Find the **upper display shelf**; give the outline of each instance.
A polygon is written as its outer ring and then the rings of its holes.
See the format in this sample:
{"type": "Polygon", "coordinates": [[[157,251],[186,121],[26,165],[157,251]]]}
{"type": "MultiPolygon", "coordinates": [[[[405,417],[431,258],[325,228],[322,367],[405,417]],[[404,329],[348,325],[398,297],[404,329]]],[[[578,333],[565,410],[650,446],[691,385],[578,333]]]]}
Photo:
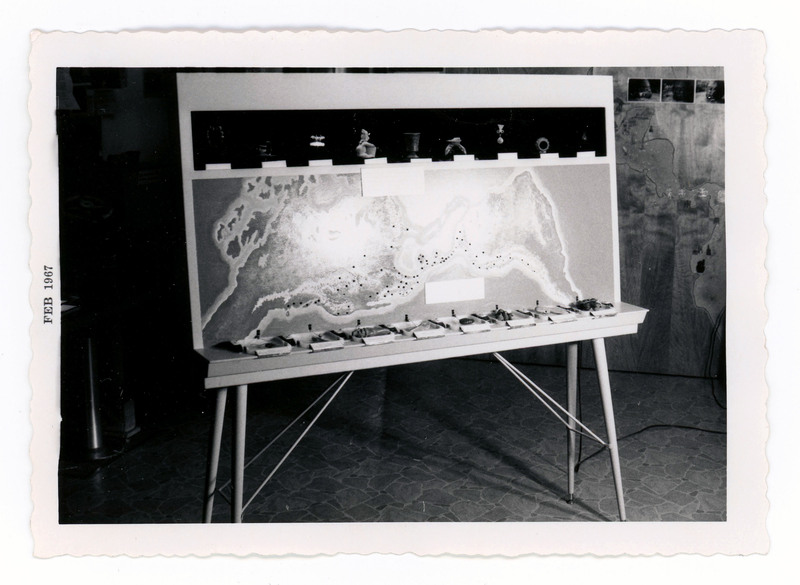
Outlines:
{"type": "Polygon", "coordinates": [[[184,173],[224,169],[256,169],[276,165],[290,167],[360,165],[370,161],[392,164],[422,159],[437,162],[465,158],[486,161],[512,156],[522,160],[544,158],[573,158],[591,153],[597,157],[613,156],[613,112],[610,108],[611,78],[603,76],[450,75],[434,73],[374,74],[339,73],[178,73],[182,156],[184,173]]]}
{"type": "Polygon", "coordinates": [[[290,167],[312,166],[316,164],[351,165],[369,162],[404,163],[427,160],[435,162],[464,159],[495,160],[510,156],[521,159],[539,158],[546,155],[570,158],[585,152],[603,158],[607,152],[604,108],[597,107],[556,108],[453,108],[431,109],[392,108],[386,109],[343,109],[318,111],[277,109],[273,110],[228,111],[208,110],[191,112],[193,170],[198,171],[224,168],[239,169],[260,168],[274,164],[290,167]]]}

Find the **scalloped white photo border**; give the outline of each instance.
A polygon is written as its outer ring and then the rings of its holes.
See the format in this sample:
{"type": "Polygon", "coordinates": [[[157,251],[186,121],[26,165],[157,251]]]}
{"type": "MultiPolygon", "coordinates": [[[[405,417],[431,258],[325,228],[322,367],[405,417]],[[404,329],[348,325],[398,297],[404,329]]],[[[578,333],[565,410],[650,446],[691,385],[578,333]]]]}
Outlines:
{"type": "Polygon", "coordinates": [[[433,524],[195,525],[59,525],[57,489],[58,450],[59,324],[42,325],[43,293],[35,277],[29,296],[33,310],[31,379],[33,436],[31,441],[34,554],[40,558],[60,555],[205,556],[217,554],[287,556],[347,553],[394,553],[515,556],[531,554],[670,555],[682,552],[737,555],[766,552],[770,546],[766,528],[768,466],[765,446],[768,438],[764,295],[767,278],[765,263],[767,235],[763,220],[765,207],[765,39],[758,31],[664,32],[657,31],[551,32],[265,32],[232,32],[33,33],[31,40],[30,222],[32,231],[30,266],[34,276],[58,261],[58,191],[55,123],[57,67],[424,67],[610,67],[711,65],[724,67],[726,87],[726,195],[728,316],[727,332],[728,402],[728,520],[720,523],[561,523],[433,524]]]}

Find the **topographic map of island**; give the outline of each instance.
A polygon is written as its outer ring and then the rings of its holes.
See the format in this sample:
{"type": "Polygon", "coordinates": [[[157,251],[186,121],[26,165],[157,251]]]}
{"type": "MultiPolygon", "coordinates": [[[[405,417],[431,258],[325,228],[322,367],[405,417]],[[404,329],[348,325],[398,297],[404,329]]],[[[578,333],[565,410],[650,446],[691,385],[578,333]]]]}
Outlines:
{"type": "Polygon", "coordinates": [[[454,311],[470,313],[500,306],[508,309],[530,308],[538,301],[543,304],[566,303],[579,296],[612,299],[615,294],[613,216],[615,209],[610,192],[609,165],[595,164],[520,166],[456,170],[424,170],[424,196],[363,196],[360,172],[322,172],[193,180],[194,215],[199,295],[204,345],[243,340],[258,331],[263,335],[284,335],[309,330],[335,329],[357,324],[386,324],[403,320],[407,315],[414,319],[443,317],[454,311]],[[483,278],[486,298],[464,302],[426,304],[425,283],[483,278]]]}

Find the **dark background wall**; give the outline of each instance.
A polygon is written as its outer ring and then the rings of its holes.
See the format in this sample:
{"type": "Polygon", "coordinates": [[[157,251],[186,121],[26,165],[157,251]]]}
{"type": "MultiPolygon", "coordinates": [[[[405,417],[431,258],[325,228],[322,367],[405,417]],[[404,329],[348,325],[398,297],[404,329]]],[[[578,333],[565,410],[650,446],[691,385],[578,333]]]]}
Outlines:
{"type": "MultiPolygon", "coordinates": [[[[124,435],[130,432],[131,417],[142,427],[201,403],[202,371],[191,344],[174,69],[64,69],[59,72],[58,142],[59,146],[62,294],[79,308],[63,316],[63,401],[64,420],[83,421],[84,390],[89,375],[86,357],[89,338],[93,340],[95,377],[102,397],[106,428],[124,435]]],[[[638,335],[608,341],[610,367],[630,371],[716,377],[724,370],[725,249],[724,176],[724,104],[647,101],[631,101],[628,91],[630,78],[709,80],[724,79],[720,68],[582,69],[514,70],[520,74],[544,73],[613,75],[615,91],[615,120],[622,299],[651,310],[638,335]]],[[[551,351],[517,352],[518,360],[560,362],[561,354],[551,351]]],[[[63,427],[80,434],[81,423],[63,427]]]]}
{"type": "Polygon", "coordinates": [[[62,297],[80,307],[62,316],[62,411],[66,441],[73,433],[81,443],[89,370],[87,354],[90,338],[94,349],[94,379],[101,401],[103,429],[106,433],[131,433],[130,409],[137,427],[147,427],[198,403],[202,379],[193,355],[190,327],[175,82],[174,72],[155,70],[71,70],[62,82],[68,85],[58,111],[62,297]]]}

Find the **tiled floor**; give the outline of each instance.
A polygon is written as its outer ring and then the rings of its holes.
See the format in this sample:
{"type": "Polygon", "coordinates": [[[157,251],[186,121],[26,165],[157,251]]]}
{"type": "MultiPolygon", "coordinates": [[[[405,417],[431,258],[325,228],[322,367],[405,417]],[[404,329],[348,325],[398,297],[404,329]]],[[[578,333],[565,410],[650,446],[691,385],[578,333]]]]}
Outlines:
{"type": "MultiPolygon", "coordinates": [[[[614,521],[618,516],[608,453],[584,438],[573,504],[566,503],[566,430],[497,362],[482,360],[452,360],[358,372],[245,512],[244,522],[536,521],[614,521]]],[[[726,516],[726,417],[709,380],[611,372],[628,521],[724,521],[726,516]]],[[[147,433],[118,457],[90,474],[64,460],[60,477],[60,519],[61,523],[187,523],[200,521],[210,413],[187,413],[179,422],[147,433]]],[[[337,377],[323,376],[296,382],[251,387],[249,395],[247,456],[253,456],[337,377]]],[[[316,413],[310,413],[246,470],[245,503],[316,413]]],[[[582,421],[602,437],[606,437],[594,371],[582,370],[582,421]]],[[[563,403],[564,371],[558,367],[520,366],[526,374],[563,403]]],[[[229,478],[229,424],[223,438],[220,478],[229,478]]],[[[230,515],[224,498],[217,496],[213,521],[227,521],[230,515]]]]}

